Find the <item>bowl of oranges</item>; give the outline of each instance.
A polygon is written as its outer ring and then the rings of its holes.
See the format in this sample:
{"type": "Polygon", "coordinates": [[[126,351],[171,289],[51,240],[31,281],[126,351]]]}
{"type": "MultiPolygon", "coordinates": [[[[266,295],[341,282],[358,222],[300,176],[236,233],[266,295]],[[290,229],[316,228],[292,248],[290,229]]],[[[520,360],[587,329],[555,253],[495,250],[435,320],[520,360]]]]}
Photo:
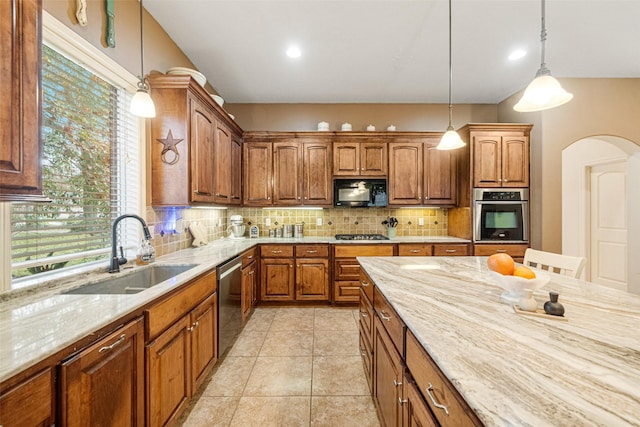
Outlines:
{"type": "Polygon", "coordinates": [[[535,272],[526,266],[520,265],[516,265],[512,257],[505,253],[497,253],[488,257],[487,264],[489,270],[489,274],[493,281],[505,290],[501,295],[501,299],[510,303],[518,303],[521,298],[526,295],[525,289],[535,290],[539,289],[546,285],[550,280],[550,276],[543,273],[535,272]]]}

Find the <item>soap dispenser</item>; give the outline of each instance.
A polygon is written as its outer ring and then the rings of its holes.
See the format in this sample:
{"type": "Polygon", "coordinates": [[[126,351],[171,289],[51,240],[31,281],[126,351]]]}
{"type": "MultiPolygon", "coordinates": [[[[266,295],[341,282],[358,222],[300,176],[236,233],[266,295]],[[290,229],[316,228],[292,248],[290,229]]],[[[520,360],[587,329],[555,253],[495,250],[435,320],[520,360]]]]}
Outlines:
{"type": "Polygon", "coordinates": [[[140,247],[137,253],[136,258],[136,265],[146,265],[155,261],[155,248],[151,245],[149,240],[143,239],[140,247]]]}

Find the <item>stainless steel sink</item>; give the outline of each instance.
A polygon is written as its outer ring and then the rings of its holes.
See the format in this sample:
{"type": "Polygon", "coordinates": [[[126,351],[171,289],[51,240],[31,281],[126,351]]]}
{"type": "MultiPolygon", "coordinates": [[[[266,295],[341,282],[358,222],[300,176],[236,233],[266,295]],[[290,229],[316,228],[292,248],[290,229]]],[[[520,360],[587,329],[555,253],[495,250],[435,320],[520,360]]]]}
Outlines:
{"type": "Polygon", "coordinates": [[[119,273],[122,274],[99,282],[93,283],[63,292],[65,294],[135,294],[174,277],[188,270],[197,266],[197,264],[187,264],[183,265],[153,265],[131,273],[119,273]]]}

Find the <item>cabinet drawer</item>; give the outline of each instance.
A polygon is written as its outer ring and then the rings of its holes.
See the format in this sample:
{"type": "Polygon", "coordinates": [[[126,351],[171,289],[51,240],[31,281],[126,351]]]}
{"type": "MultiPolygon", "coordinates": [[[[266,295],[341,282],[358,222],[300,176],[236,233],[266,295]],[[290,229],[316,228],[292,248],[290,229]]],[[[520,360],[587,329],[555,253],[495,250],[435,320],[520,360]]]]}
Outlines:
{"type": "Polygon", "coordinates": [[[294,245],[263,245],[261,248],[261,257],[266,258],[294,258],[294,245]]]}
{"type": "Polygon", "coordinates": [[[242,268],[244,268],[248,266],[252,262],[256,260],[257,254],[257,249],[258,248],[254,247],[243,253],[242,258],[242,268]]]}
{"type": "Polygon", "coordinates": [[[398,244],[398,256],[431,256],[433,249],[433,245],[429,244],[398,244]]]}
{"type": "Polygon", "coordinates": [[[358,303],[360,296],[360,281],[334,281],[334,302],[351,302],[358,303]]]}
{"type": "Polygon", "coordinates": [[[360,278],[360,285],[362,290],[368,299],[368,302],[371,304],[373,301],[373,287],[374,289],[373,281],[368,277],[366,273],[362,272],[361,271],[360,278]]]}
{"type": "Polygon", "coordinates": [[[482,425],[475,415],[457,392],[449,383],[412,333],[408,331],[406,343],[406,364],[421,392],[442,427],[452,427],[482,425]],[[448,413],[442,408],[435,405],[434,401],[440,405],[446,406],[448,413]]]}
{"type": "Polygon", "coordinates": [[[321,258],[325,258],[329,256],[329,249],[328,245],[296,245],[295,250],[295,254],[298,258],[302,257],[321,258]]]}
{"type": "Polygon", "coordinates": [[[394,244],[370,244],[368,245],[336,245],[334,248],[334,252],[335,258],[341,258],[363,256],[394,256],[394,244]]]}
{"type": "Polygon", "coordinates": [[[380,320],[380,322],[384,327],[400,355],[404,355],[404,329],[405,325],[383,295],[380,292],[377,287],[374,290],[374,308],[376,313],[380,320]]]}
{"type": "Polygon", "coordinates": [[[364,333],[370,344],[373,339],[373,306],[364,293],[362,289],[360,291],[359,321],[361,333],[364,333]]]}
{"type": "Polygon", "coordinates": [[[334,276],[336,280],[340,280],[357,281],[360,279],[360,266],[355,258],[349,258],[345,259],[336,259],[334,263],[334,276]]]}
{"type": "Polygon", "coordinates": [[[496,253],[506,253],[513,257],[524,257],[525,252],[528,247],[528,244],[475,244],[474,247],[474,255],[479,256],[489,256],[496,253]]]}
{"type": "Polygon", "coordinates": [[[216,291],[216,273],[213,271],[192,282],[184,288],[160,302],[145,310],[146,323],[145,341],[149,341],[153,339],[164,330],[174,323],[207,297],[216,291]]]}
{"type": "Polygon", "coordinates": [[[445,244],[441,245],[436,243],[433,248],[433,256],[469,256],[469,244],[445,244]]]}

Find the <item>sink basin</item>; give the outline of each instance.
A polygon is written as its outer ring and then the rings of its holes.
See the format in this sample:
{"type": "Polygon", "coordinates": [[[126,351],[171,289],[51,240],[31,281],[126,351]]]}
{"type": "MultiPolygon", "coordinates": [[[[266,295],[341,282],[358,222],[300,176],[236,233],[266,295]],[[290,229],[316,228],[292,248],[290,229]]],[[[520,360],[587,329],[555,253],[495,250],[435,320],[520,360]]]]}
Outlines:
{"type": "Polygon", "coordinates": [[[128,274],[124,273],[121,275],[98,282],[90,284],[64,292],[64,294],[135,294],[174,277],[188,270],[197,266],[197,264],[187,264],[183,265],[153,265],[128,274]]]}

